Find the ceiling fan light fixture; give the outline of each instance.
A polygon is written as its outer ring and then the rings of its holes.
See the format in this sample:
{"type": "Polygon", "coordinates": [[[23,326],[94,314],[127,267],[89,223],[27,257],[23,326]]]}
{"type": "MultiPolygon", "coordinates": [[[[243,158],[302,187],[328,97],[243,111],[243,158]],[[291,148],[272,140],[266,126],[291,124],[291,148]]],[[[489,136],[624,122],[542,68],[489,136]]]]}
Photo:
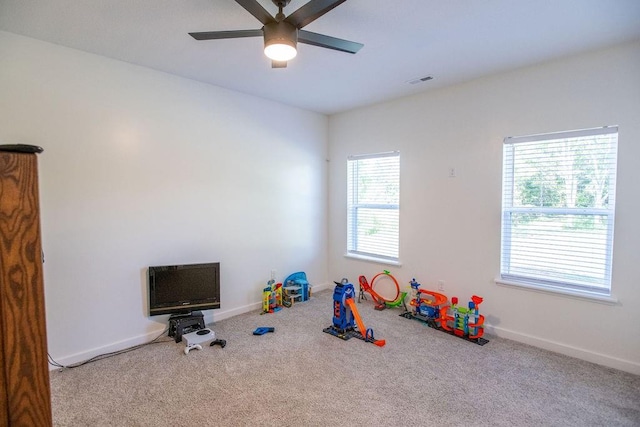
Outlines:
{"type": "Polygon", "coordinates": [[[289,44],[281,43],[276,43],[265,46],[264,52],[267,57],[273,60],[278,61],[288,61],[292,59],[297,55],[297,51],[295,47],[289,44]]]}
{"type": "Polygon", "coordinates": [[[275,61],[288,61],[294,58],[297,54],[297,28],[285,22],[274,22],[263,27],[264,37],[264,52],[266,56],[275,61]]]}

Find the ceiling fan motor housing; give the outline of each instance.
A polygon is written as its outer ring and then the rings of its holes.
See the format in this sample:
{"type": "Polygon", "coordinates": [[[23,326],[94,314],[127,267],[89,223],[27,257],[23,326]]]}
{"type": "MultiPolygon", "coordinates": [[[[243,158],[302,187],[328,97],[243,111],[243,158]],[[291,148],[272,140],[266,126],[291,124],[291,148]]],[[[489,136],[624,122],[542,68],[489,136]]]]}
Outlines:
{"type": "Polygon", "coordinates": [[[298,35],[298,30],[295,26],[284,21],[279,22],[275,22],[264,25],[263,30],[265,47],[274,44],[283,44],[291,46],[295,49],[297,47],[298,35]]]}

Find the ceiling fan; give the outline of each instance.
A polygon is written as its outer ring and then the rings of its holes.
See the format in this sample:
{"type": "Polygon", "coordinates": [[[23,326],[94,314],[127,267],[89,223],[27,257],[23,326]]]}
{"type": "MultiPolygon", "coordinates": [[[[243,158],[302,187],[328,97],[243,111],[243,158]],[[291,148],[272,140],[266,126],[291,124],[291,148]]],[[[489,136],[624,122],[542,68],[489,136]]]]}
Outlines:
{"type": "Polygon", "coordinates": [[[264,51],[266,56],[272,59],[272,68],[283,68],[287,67],[287,61],[295,57],[297,53],[297,42],[354,54],[362,48],[363,44],[307,31],[302,28],[347,0],[312,0],[287,16],[283,14],[283,9],[289,4],[290,0],[272,0],[279,10],[275,17],[262,7],[257,0],[234,0],[241,6],[259,20],[263,25],[262,29],[246,30],[197,32],[188,33],[197,40],[206,40],[264,36],[264,51]]]}

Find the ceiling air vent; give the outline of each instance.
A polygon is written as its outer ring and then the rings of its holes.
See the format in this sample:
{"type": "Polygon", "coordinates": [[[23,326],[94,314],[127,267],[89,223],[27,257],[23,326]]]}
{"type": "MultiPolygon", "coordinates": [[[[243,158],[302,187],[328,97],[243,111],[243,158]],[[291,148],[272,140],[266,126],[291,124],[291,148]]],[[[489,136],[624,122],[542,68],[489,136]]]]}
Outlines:
{"type": "Polygon", "coordinates": [[[423,82],[425,82],[433,79],[433,76],[427,76],[419,78],[418,78],[408,81],[408,83],[413,85],[416,84],[423,82]]]}

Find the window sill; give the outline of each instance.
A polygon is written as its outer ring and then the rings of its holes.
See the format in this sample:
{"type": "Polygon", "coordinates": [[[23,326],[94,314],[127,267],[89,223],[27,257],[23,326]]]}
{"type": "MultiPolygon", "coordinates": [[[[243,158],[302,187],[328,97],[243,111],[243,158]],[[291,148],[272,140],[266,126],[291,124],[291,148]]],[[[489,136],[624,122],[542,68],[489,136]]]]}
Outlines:
{"type": "Polygon", "coordinates": [[[495,283],[500,286],[522,288],[530,291],[546,293],[558,295],[610,305],[616,305],[619,303],[617,298],[612,295],[608,296],[582,291],[575,291],[550,287],[551,286],[537,285],[501,279],[499,277],[495,279],[495,283]]]}
{"type": "Polygon", "coordinates": [[[396,266],[401,266],[400,261],[394,261],[375,257],[371,256],[358,255],[346,253],[344,255],[345,258],[349,258],[381,264],[396,266]]]}

